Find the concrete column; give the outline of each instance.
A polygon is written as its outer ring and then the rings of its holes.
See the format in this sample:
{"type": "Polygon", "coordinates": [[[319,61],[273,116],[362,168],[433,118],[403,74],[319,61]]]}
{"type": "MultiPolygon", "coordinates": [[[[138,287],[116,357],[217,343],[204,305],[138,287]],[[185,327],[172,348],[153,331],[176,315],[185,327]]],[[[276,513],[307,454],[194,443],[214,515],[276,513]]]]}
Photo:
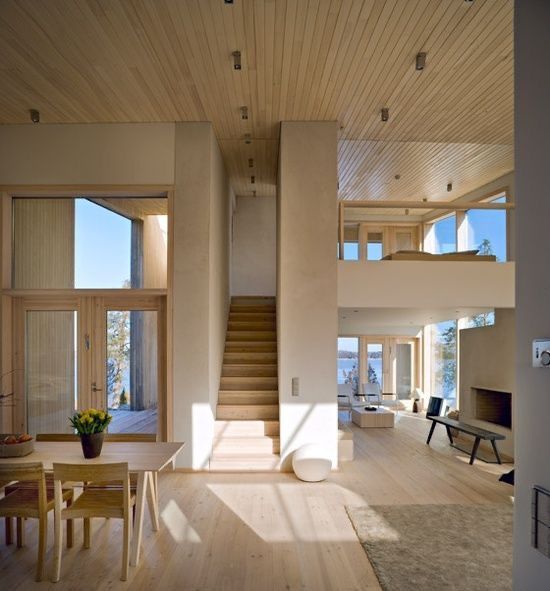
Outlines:
{"type": "Polygon", "coordinates": [[[288,465],[291,452],[303,444],[316,442],[326,446],[335,467],[337,463],[337,340],[338,332],[337,309],[337,127],[335,122],[282,122],[281,127],[279,160],[277,285],[281,454],[284,465],[288,465]],[[299,378],[298,396],[292,396],[292,378],[299,378]]]}
{"type": "Polygon", "coordinates": [[[550,3],[545,0],[522,0],[515,3],[515,138],[516,258],[516,313],[517,397],[514,407],[516,475],[515,496],[514,553],[514,590],[547,591],[550,580],[550,560],[531,546],[531,495],[533,485],[538,484],[550,490],[550,472],[548,459],[550,455],[549,419],[550,415],[550,370],[531,366],[531,341],[538,337],[550,337],[550,315],[549,311],[550,273],[547,257],[550,220],[550,208],[548,172],[548,157],[550,153],[550,91],[548,27],[550,20],[550,3]]]}

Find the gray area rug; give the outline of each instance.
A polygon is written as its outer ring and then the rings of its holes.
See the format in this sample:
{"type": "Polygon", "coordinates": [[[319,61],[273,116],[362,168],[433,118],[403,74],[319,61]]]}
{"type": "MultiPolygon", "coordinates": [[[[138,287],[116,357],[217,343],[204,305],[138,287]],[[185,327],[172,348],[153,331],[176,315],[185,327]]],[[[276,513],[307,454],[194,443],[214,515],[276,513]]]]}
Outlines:
{"type": "Polygon", "coordinates": [[[463,591],[506,591],[512,589],[512,505],[492,504],[475,506],[461,505],[411,505],[346,507],[349,517],[373,567],[384,591],[440,591],[444,590],[463,591]]]}

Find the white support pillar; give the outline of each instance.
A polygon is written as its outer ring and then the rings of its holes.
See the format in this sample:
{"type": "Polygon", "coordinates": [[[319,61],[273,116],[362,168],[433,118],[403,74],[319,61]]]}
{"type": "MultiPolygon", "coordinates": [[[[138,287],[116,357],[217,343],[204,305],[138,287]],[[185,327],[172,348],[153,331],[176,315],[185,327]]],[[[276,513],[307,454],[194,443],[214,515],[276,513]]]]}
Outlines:
{"type": "Polygon", "coordinates": [[[523,0],[515,2],[515,134],[516,262],[516,345],[517,397],[514,404],[515,446],[516,465],[514,495],[514,590],[547,591],[550,580],[550,559],[535,549],[531,543],[532,520],[532,491],[535,484],[550,490],[550,472],[548,459],[550,455],[549,421],[550,413],[550,373],[548,369],[531,367],[532,339],[550,336],[550,316],[548,308],[548,294],[550,290],[550,269],[547,259],[547,238],[550,225],[550,204],[548,184],[548,156],[550,152],[550,91],[548,27],[550,20],[550,3],[544,0],[523,0]]]}
{"type": "Polygon", "coordinates": [[[277,293],[278,297],[279,384],[281,453],[283,464],[288,466],[291,452],[305,443],[319,443],[325,446],[333,461],[333,466],[337,466],[337,342],[338,330],[337,307],[337,271],[336,238],[338,234],[337,197],[337,122],[283,122],[281,126],[279,160],[277,293]],[[293,396],[292,382],[295,377],[299,382],[297,395],[293,396]]]}

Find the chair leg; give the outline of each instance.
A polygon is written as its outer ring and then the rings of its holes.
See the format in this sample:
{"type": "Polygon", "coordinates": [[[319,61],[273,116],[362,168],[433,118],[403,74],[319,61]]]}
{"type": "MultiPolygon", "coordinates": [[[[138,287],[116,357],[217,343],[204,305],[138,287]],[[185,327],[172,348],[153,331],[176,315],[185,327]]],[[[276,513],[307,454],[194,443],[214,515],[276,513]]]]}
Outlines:
{"type": "Polygon", "coordinates": [[[12,532],[12,518],[10,517],[5,517],[5,541],[6,545],[10,545],[13,543],[12,532]]]}
{"type": "Polygon", "coordinates": [[[39,518],[39,531],[38,554],[36,576],[36,581],[39,582],[41,581],[43,577],[44,561],[47,537],[47,515],[45,514],[39,518]]]}
{"type": "Polygon", "coordinates": [[[83,526],[84,532],[84,548],[88,549],[89,547],[90,549],[90,518],[84,518],[84,528],[83,526]]]}
{"type": "MultiPolygon", "coordinates": [[[[68,519],[66,523],[67,543],[66,542],[67,548],[71,548],[73,547],[74,537],[74,523],[72,519],[68,519]]],[[[66,502],[67,507],[70,507],[72,504],[72,499],[68,499],[66,502]]]]}
{"type": "Polygon", "coordinates": [[[132,520],[127,515],[124,519],[123,532],[123,544],[122,563],[121,580],[126,582],[128,575],[129,566],[130,550],[130,545],[132,526],[132,520]]]}
{"type": "Polygon", "coordinates": [[[17,545],[18,549],[19,548],[23,547],[25,534],[24,521],[21,517],[17,517],[16,520],[17,543],[17,545]]]}
{"type": "Polygon", "coordinates": [[[63,533],[62,529],[61,518],[59,512],[55,511],[54,514],[54,568],[52,580],[54,582],[58,582],[60,578],[60,574],[62,551],[62,539],[63,533]]]}

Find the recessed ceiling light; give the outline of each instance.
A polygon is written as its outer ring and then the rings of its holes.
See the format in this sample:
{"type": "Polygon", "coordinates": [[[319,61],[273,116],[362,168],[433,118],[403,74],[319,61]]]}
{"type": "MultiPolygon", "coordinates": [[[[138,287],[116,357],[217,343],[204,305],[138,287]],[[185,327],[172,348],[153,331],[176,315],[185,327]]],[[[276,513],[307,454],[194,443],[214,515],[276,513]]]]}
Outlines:
{"type": "Polygon", "coordinates": [[[394,177],[395,180],[400,180],[401,176],[400,174],[396,174],[394,177]]]}
{"type": "Polygon", "coordinates": [[[40,114],[38,110],[34,109],[30,109],[29,112],[31,120],[34,123],[39,123],[40,121],[40,114]]]}
{"type": "Polygon", "coordinates": [[[237,50],[232,52],[232,53],[234,64],[233,66],[235,70],[241,70],[241,52],[237,50]]]}
{"type": "Polygon", "coordinates": [[[251,175],[250,180],[251,184],[255,184],[255,176],[253,175],[251,175]]]}
{"type": "Polygon", "coordinates": [[[233,0],[224,0],[224,3],[227,4],[233,4],[233,0]]]}
{"type": "Polygon", "coordinates": [[[449,182],[447,185],[447,192],[451,192],[453,190],[453,186],[452,182],[449,182]]]}
{"type": "Polygon", "coordinates": [[[251,142],[251,135],[252,134],[248,133],[244,135],[245,142],[246,144],[250,144],[251,142]]]}
{"type": "Polygon", "coordinates": [[[415,68],[417,71],[421,71],[425,69],[426,63],[426,55],[428,55],[424,52],[419,52],[416,57],[415,68]]]}
{"type": "Polygon", "coordinates": [[[354,313],[358,313],[358,310],[353,310],[354,313]]]}
{"type": "Polygon", "coordinates": [[[248,107],[246,106],[242,106],[240,107],[241,119],[244,120],[248,120],[248,107]]]}
{"type": "Polygon", "coordinates": [[[253,158],[249,158],[248,160],[248,164],[249,168],[253,168],[254,164],[254,162],[253,158]]]}
{"type": "Polygon", "coordinates": [[[381,111],[381,119],[383,122],[387,122],[389,119],[389,109],[387,108],[382,108],[381,111]]]}

